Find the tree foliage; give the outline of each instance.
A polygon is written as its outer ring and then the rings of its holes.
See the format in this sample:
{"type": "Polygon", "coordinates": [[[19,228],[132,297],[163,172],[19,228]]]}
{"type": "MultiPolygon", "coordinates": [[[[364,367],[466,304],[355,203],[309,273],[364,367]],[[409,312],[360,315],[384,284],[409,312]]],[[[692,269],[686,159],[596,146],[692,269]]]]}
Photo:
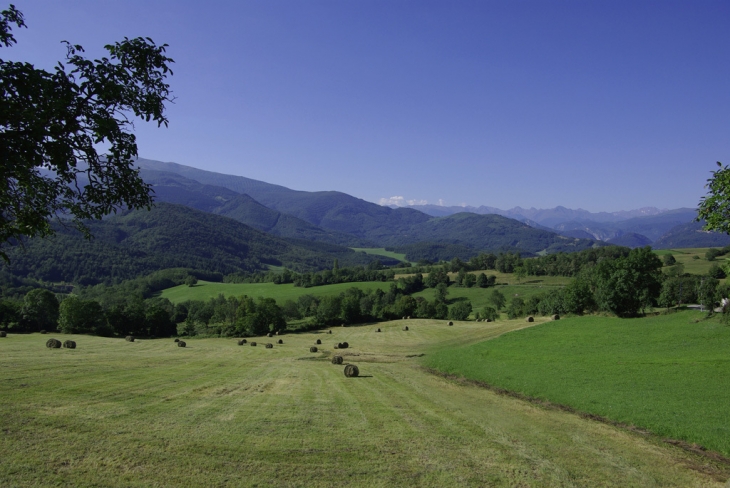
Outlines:
{"type": "MultiPolygon", "coordinates": [[[[0,149],[4,163],[0,167],[0,245],[21,237],[44,236],[54,233],[50,223],[53,218],[68,214],[75,226],[88,236],[89,232],[82,220],[99,218],[120,208],[150,208],[152,201],[149,188],[132,164],[137,155],[136,137],[130,132],[135,117],[167,126],[165,103],[173,100],[166,79],[172,72],[168,66],[174,61],[165,55],[167,45],[158,46],[149,38],[126,39],[104,47],[109,55],[93,61],[83,57],[83,47],[65,42],[67,49],[65,64],[59,62],[52,73],[35,67],[31,63],[0,60],[0,149]],[[98,146],[106,147],[105,155],[97,152],[98,146]]],[[[17,43],[11,32],[11,24],[25,28],[24,16],[13,5],[0,13],[0,44],[6,48],[17,43]]],[[[0,251],[0,256],[7,260],[7,255],[0,251]]]]}
{"type": "Polygon", "coordinates": [[[716,231],[730,234],[730,167],[723,166],[721,162],[717,162],[718,170],[712,172],[712,177],[707,180],[708,195],[701,198],[698,208],[698,213],[697,220],[706,220],[705,230],[716,231]]]}

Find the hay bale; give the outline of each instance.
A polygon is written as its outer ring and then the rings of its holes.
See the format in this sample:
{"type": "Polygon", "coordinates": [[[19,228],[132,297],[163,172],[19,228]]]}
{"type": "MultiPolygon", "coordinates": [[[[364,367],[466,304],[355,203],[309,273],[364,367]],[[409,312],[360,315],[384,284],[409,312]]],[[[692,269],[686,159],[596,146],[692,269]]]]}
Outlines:
{"type": "Polygon", "coordinates": [[[551,316],[551,319],[554,320],[560,320],[560,316],[557,314],[555,314],[551,316]]]}
{"type": "Polygon", "coordinates": [[[184,347],[182,348],[186,347],[186,342],[182,341],[179,341],[177,344],[178,347],[184,347]]]}
{"type": "Polygon", "coordinates": [[[283,344],[283,340],[281,339],[280,338],[277,342],[277,344],[283,344]]]}
{"type": "Polygon", "coordinates": [[[270,331],[268,334],[267,332],[267,337],[269,338],[273,337],[273,335],[270,331]]]}
{"type": "Polygon", "coordinates": [[[379,327],[376,332],[381,332],[381,330],[379,327]]]}
{"type": "Polygon", "coordinates": [[[4,331],[0,331],[0,337],[7,337],[7,333],[4,331]]]}
{"type": "Polygon", "coordinates": [[[339,344],[335,344],[334,347],[334,349],[339,349],[339,344]]]}
{"type": "Polygon", "coordinates": [[[269,343],[268,342],[265,346],[265,348],[269,348],[270,349],[274,347],[273,344],[269,343]]]}
{"type": "Polygon", "coordinates": [[[316,342],[317,345],[320,345],[321,344],[321,340],[319,339],[317,339],[316,342]]]}
{"type": "Polygon", "coordinates": [[[342,342],[344,343],[338,343],[338,348],[341,349],[345,349],[349,347],[349,344],[346,342],[342,342]]]}
{"type": "Polygon", "coordinates": [[[408,325],[407,327],[406,325],[403,329],[404,331],[408,331],[409,329],[408,325]]]}
{"type": "Polygon", "coordinates": [[[280,331],[276,331],[275,334],[275,335],[279,336],[277,335],[280,335],[280,331]]]}
{"type": "Polygon", "coordinates": [[[61,348],[62,344],[59,340],[51,338],[46,343],[46,347],[51,348],[61,348]]]}
{"type": "Polygon", "coordinates": [[[403,315],[402,320],[405,320],[407,318],[404,316],[403,315]]]}
{"type": "Polygon", "coordinates": [[[46,330],[42,330],[41,329],[40,334],[45,334],[47,333],[46,330]]]}
{"type": "Polygon", "coordinates": [[[134,342],[135,340],[136,339],[132,336],[130,335],[125,337],[125,340],[129,342],[134,342]]]}
{"type": "Polygon", "coordinates": [[[175,344],[176,343],[180,341],[180,340],[181,339],[177,338],[175,339],[174,340],[175,344]]]}
{"type": "Polygon", "coordinates": [[[76,347],[76,342],[72,340],[67,340],[63,342],[63,347],[66,348],[71,349],[75,349],[76,347]]]}
{"type": "Polygon", "coordinates": [[[237,344],[240,346],[244,344],[245,343],[243,339],[240,340],[239,341],[238,339],[237,344]]]}
{"type": "Polygon", "coordinates": [[[258,344],[256,342],[252,341],[250,344],[250,346],[254,347],[258,344]]]}
{"type": "Polygon", "coordinates": [[[332,359],[332,364],[336,364],[337,365],[343,364],[343,357],[338,355],[335,355],[332,359]]]}
{"type": "Polygon", "coordinates": [[[405,317],[409,320],[412,318],[409,316],[405,317]]]}
{"type": "Polygon", "coordinates": [[[310,348],[310,352],[313,353],[314,353],[318,352],[318,348],[315,346],[311,346],[310,348]]]}
{"type": "Polygon", "coordinates": [[[341,327],[346,327],[346,324],[342,323],[344,324],[341,324],[341,327]]]}
{"type": "Polygon", "coordinates": [[[247,339],[241,339],[240,341],[241,345],[246,344],[247,344],[248,340],[247,342],[247,339]]]}
{"type": "Polygon", "coordinates": [[[359,374],[359,370],[357,366],[352,364],[349,364],[345,366],[344,373],[346,377],[357,377],[359,374]]]}
{"type": "Polygon", "coordinates": [[[526,319],[527,322],[534,322],[534,317],[532,316],[528,316],[526,319]]]}
{"type": "Polygon", "coordinates": [[[327,334],[332,334],[332,332],[333,331],[329,330],[328,329],[327,334]]]}
{"type": "Polygon", "coordinates": [[[448,324],[448,326],[453,326],[453,322],[451,321],[449,321],[448,324]]]}
{"type": "Polygon", "coordinates": [[[493,321],[489,318],[485,319],[486,322],[489,322],[493,321]]]}

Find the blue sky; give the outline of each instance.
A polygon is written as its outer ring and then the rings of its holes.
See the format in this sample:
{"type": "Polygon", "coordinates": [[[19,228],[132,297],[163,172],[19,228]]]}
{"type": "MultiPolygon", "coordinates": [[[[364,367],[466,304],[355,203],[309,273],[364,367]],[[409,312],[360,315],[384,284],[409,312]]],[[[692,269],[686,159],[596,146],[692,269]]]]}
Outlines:
{"type": "Polygon", "coordinates": [[[145,36],[170,45],[168,53],[176,61],[170,82],[177,100],[169,109],[170,127],[164,130],[141,122],[136,125],[140,156],[253,178],[302,190],[339,190],[373,202],[396,196],[415,202],[548,208],[558,205],[595,211],[625,210],[647,206],[669,208],[697,206],[715,161],[730,162],[730,1],[410,1],[389,0],[275,1],[116,1],[15,0],[29,27],[17,33],[18,45],[0,51],[2,59],[25,60],[49,70],[65,53],[61,39],[84,46],[89,56],[102,55],[101,46],[126,37],[145,36]]]}

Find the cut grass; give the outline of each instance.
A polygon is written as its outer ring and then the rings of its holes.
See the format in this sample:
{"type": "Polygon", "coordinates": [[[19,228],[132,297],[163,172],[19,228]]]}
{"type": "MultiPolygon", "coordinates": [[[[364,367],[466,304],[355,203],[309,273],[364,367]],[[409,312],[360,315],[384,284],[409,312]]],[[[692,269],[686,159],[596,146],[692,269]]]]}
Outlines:
{"type": "Polygon", "coordinates": [[[188,339],[186,348],[177,348],[171,339],[144,340],[128,343],[123,340],[70,335],[79,344],[76,350],[48,350],[41,335],[11,335],[0,343],[0,486],[497,486],[720,486],[729,473],[717,467],[712,475],[689,468],[707,468],[705,460],[652,439],[564,412],[547,409],[429,374],[420,367],[421,355],[438,344],[473,344],[525,325],[522,321],[485,324],[413,320],[334,329],[332,334],[310,333],[285,335],[283,344],[271,348],[238,346],[234,339],[188,339]],[[361,378],[344,378],[343,367],[329,364],[334,342],[348,341],[352,348],[337,352],[360,367],[361,378]],[[317,337],[324,339],[321,353],[311,354],[307,350],[317,337]]]}
{"type": "Polygon", "coordinates": [[[657,435],[699,444],[730,457],[730,327],[721,325],[715,320],[694,322],[704,314],[689,311],[670,315],[627,320],[601,317],[569,318],[505,335],[495,340],[457,348],[445,348],[427,357],[427,364],[436,369],[529,396],[572,407],[578,410],[649,430],[657,435]]]}
{"type": "MultiPolygon", "coordinates": [[[[706,261],[705,254],[711,248],[688,248],[684,249],[658,250],[654,252],[660,256],[671,254],[675,257],[676,261],[684,265],[684,272],[697,275],[706,275],[713,264],[721,266],[726,263],[727,256],[721,256],[712,261],[706,261]]],[[[673,268],[665,266],[662,270],[666,273],[673,268]]]]}
{"type": "Polygon", "coordinates": [[[301,287],[296,287],[292,284],[256,283],[221,283],[200,281],[194,286],[181,285],[164,290],[160,293],[161,297],[169,299],[173,303],[179,303],[188,300],[208,300],[222,294],[227,297],[245,295],[255,298],[262,297],[275,299],[280,306],[287,300],[295,301],[301,296],[309,294],[316,296],[327,296],[336,295],[352,287],[356,287],[365,290],[377,289],[388,290],[390,283],[384,282],[365,282],[345,283],[307,288],[301,287]]]}

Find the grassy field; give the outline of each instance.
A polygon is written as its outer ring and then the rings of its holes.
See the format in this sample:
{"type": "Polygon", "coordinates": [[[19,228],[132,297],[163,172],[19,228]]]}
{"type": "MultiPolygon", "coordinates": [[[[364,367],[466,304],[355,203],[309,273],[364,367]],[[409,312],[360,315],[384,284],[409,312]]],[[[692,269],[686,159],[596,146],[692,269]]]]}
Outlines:
{"type": "Polygon", "coordinates": [[[689,311],[634,320],[598,317],[570,318],[509,334],[492,341],[456,348],[447,348],[428,356],[427,364],[437,369],[563,405],[649,430],[661,436],[699,444],[730,457],[730,328],[714,320],[695,321],[704,314],[689,311]]]}
{"type": "MultiPolygon", "coordinates": [[[[472,271],[468,274],[480,275],[478,274],[483,273],[488,276],[495,275],[497,284],[509,284],[530,285],[539,287],[542,286],[554,286],[567,285],[571,279],[570,277],[555,276],[526,276],[519,280],[513,273],[503,273],[493,270],[481,270],[479,271],[472,271]]],[[[412,276],[415,273],[396,273],[395,279],[412,276]]],[[[458,273],[452,273],[448,273],[451,280],[454,281],[458,273]]],[[[423,277],[428,276],[428,273],[423,273],[423,277]]]]}
{"type": "MultiPolygon", "coordinates": [[[[706,275],[713,264],[722,266],[726,261],[726,256],[721,256],[712,261],[705,260],[705,253],[711,248],[688,248],[684,249],[659,250],[653,251],[661,257],[667,254],[672,254],[678,263],[684,264],[684,271],[691,274],[706,275]]],[[[662,268],[665,273],[669,271],[671,267],[666,267],[662,268]]]]}
{"type": "Polygon", "coordinates": [[[365,252],[366,254],[377,255],[392,258],[401,261],[408,262],[405,253],[397,253],[390,251],[386,251],[385,248],[350,248],[357,252],[365,252]]]}
{"type": "Polygon", "coordinates": [[[186,348],[177,348],[171,339],[129,341],[76,335],[77,350],[51,350],[43,346],[49,335],[12,335],[0,341],[0,486],[368,486],[526,486],[721,487],[729,475],[728,469],[653,438],[427,373],[421,366],[435,346],[456,348],[480,342],[527,325],[523,322],[459,323],[450,328],[443,322],[413,320],[334,329],[332,334],[318,333],[283,335],[284,344],[266,350],[260,337],[258,347],[238,346],[233,339],[189,339],[186,348]],[[336,351],[360,368],[360,378],[344,378],[343,367],[330,364],[334,342],[349,341],[351,349],[336,351]],[[324,341],[317,353],[308,352],[317,337],[324,341]]]}
{"type": "Polygon", "coordinates": [[[226,296],[236,296],[247,295],[255,298],[259,297],[274,298],[280,305],[289,300],[296,301],[300,296],[309,294],[317,296],[325,296],[336,295],[353,286],[364,290],[377,289],[388,290],[390,283],[385,282],[369,282],[345,283],[308,288],[296,287],[292,284],[285,284],[277,285],[273,283],[220,283],[200,281],[193,287],[181,285],[161,291],[160,296],[168,299],[173,303],[179,303],[188,300],[207,300],[222,294],[226,296]]]}

